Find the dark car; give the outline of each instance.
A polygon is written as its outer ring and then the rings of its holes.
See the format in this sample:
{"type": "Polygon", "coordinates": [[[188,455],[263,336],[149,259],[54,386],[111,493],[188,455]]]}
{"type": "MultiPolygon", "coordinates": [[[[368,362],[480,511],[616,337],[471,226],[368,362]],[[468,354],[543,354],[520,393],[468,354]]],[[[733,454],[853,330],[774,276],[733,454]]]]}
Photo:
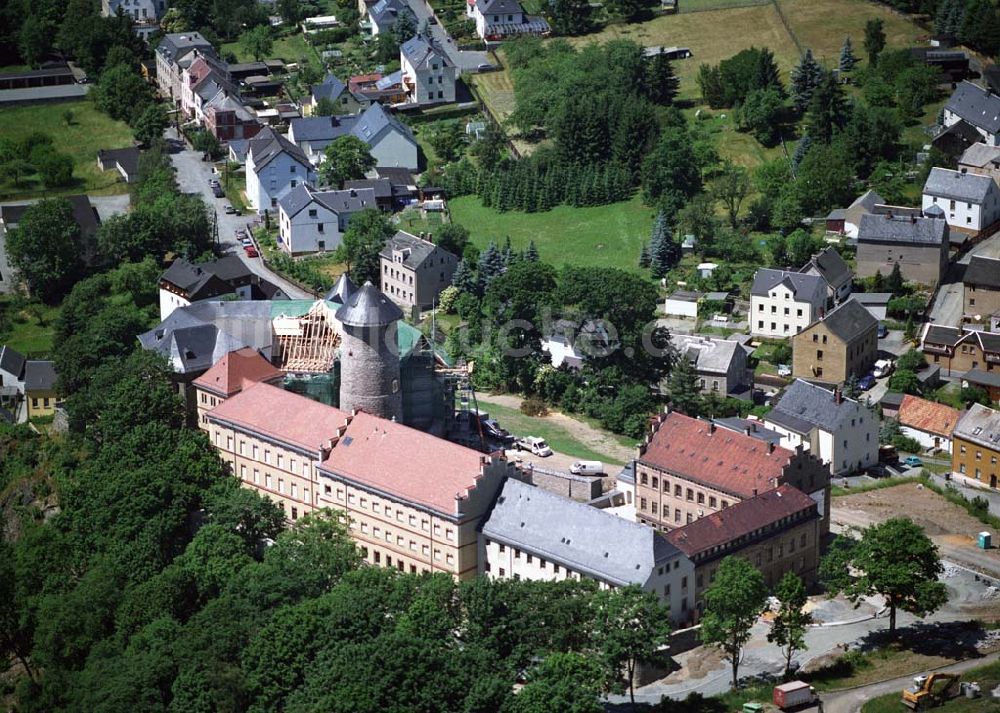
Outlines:
{"type": "Polygon", "coordinates": [[[876,381],[874,375],[870,374],[867,374],[858,381],[858,385],[861,390],[866,391],[870,389],[875,385],[876,381]]]}
{"type": "Polygon", "coordinates": [[[484,419],[480,422],[482,423],[483,433],[488,437],[500,441],[506,441],[511,439],[511,434],[500,426],[495,419],[484,419]]]}
{"type": "Polygon", "coordinates": [[[213,194],[218,198],[224,197],[224,192],[220,185],[213,185],[212,190],[213,194]]]}
{"type": "Polygon", "coordinates": [[[885,325],[880,323],[877,328],[877,336],[879,339],[884,338],[888,335],[888,330],[885,325]]]}

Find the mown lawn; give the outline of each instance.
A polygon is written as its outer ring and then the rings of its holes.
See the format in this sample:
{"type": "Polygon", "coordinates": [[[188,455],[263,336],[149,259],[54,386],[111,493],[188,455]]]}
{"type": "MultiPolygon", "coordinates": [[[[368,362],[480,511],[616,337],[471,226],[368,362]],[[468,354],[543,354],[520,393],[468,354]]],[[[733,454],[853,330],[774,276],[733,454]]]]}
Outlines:
{"type": "Polygon", "coordinates": [[[18,311],[9,297],[3,296],[0,300],[0,344],[4,344],[26,356],[34,358],[43,358],[49,356],[53,343],[54,324],[59,314],[60,308],[46,306],[36,303],[18,311]]]}
{"type": "MultiPolygon", "coordinates": [[[[941,713],[985,713],[989,711],[995,713],[998,708],[997,700],[991,696],[990,692],[1000,683],[1000,661],[967,671],[961,675],[961,681],[975,681],[979,683],[982,691],[981,697],[977,699],[968,699],[964,697],[956,698],[935,709],[941,713]]],[[[900,692],[893,692],[867,702],[861,709],[862,713],[897,713],[905,709],[900,702],[900,692]]]]}
{"type": "Polygon", "coordinates": [[[596,460],[609,464],[623,465],[606,454],[594,451],[576,438],[570,429],[546,417],[527,417],[518,410],[483,401],[478,404],[480,409],[487,412],[505,428],[518,437],[533,436],[544,438],[553,450],[579,459],[596,460]]]}
{"type": "Polygon", "coordinates": [[[564,265],[614,267],[638,272],[638,258],[643,242],[648,241],[654,217],[654,211],[642,203],[641,197],[637,195],[629,201],[601,206],[578,208],[563,205],[547,212],[533,213],[512,212],[501,213],[483,206],[477,196],[465,196],[448,201],[452,221],[469,228],[473,243],[483,249],[491,240],[502,246],[508,235],[515,250],[525,249],[533,239],[543,261],[559,267],[564,265]]]}
{"type": "Polygon", "coordinates": [[[6,200],[80,193],[107,195],[127,192],[127,187],[116,171],[101,172],[96,164],[97,150],[104,148],[122,148],[134,144],[131,132],[126,123],[113,120],[100,111],[88,100],[0,108],[0,136],[18,141],[35,132],[45,133],[52,137],[55,150],[73,156],[75,184],[65,188],[46,190],[36,175],[23,180],[16,187],[8,174],[0,175],[0,200],[6,200]],[[73,122],[68,126],[62,116],[68,110],[73,111],[73,122]]]}
{"type": "MultiPolygon", "coordinates": [[[[322,64],[318,55],[312,47],[306,42],[302,33],[284,35],[275,39],[270,53],[266,59],[280,59],[287,63],[298,63],[304,58],[311,62],[322,64]]],[[[238,62],[249,62],[254,61],[254,57],[245,51],[239,41],[222,44],[221,50],[223,54],[231,52],[237,57],[238,62]]]]}

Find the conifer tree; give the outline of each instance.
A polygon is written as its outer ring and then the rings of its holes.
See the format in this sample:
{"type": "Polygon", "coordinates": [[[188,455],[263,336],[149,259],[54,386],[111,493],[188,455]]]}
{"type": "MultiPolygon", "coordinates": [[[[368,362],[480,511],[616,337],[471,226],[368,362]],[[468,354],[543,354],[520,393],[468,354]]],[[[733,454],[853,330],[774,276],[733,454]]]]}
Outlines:
{"type": "Polygon", "coordinates": [[[480,256],[478,267],[478,275],[480,288],[482,292],[486,291],[494,279],[502,274],[504,269],[503,257],[495,242],[491,241],[487,247],[480,256]]]}
{"type": "Polygon", "coordinates": [[[648,243],[644,241],[640,251],[638,263],[639,267],[644,269],[650,267],[651,258],[650,257],[650,251],[648,243]]]}
{"type": "Polygon", "coordinates": [[[793,105],[797,112],[804,112],[808,107],[815,91],[823,79],[823,70],[819,63],[814,59],[811,49],[806,49],[797,66],[792,70],[790,91],[793,105]]]}
{"type": "Polygon", "coordinates": [[[514,259],[514,253],[511,242],[510,236],[508,235],[505,240],[504,246],[501,255],[505,270],[510,267],[511,264],[514,259]]]}
{"type": "Polygon", "coordinates": [[[661,52],[646,63],[646,80],[645,95],[653,102],[660,105],[671,105],[677,94],[679,81],[673,70],[672,65],[662,48],[661,52]]]}
{"type": "Polygon", "coordinates": [[[849,35],[845,39],[841,49],[839,63],[839,69],[841,73],[846,73],[853,70],[857,63],[857,58],[853,51],[853,46],[849,35]]]}
{"type": "Polygon", "coordinates": [[[537,248],[533,240],[532,239],[529,243],[525,253],[525,260],[528,262],[540,262],[540,257],[537,248]]]}
{"type": "Polygon", "coordinates": [[[785,95],[785,91],[780,79],[780,75],[773,52],[769,49],[765,47],[760,50],[755,75],[753,81],[753,89],[766,89],[773,86],[783,98],[785,95]]]}
{"type": "Polygon", "coordinates": [[[474,294],[478,293],[478,281],[475,272],[465,259],[461,259],[458,263],[452,279],[452,284],[457,288],[463,292],[474,294]]]}
{"type": "Polygon", "coordinates": [[[791,159],[793,168],[796,168],[802,161],[812,145],[812,138],[808,135],[804,135],[797,145],[791,159]]]}
{"type": "Polygon", "coordinates": [[[665,212],[661,210],[658,214],[654,225],[650,243],[649,256],[651,272],[652,276],[657,279],[664,277],[675,262],[679,252],[679,248],[674,241],[669,227],[667,223],[665,212]]]}
{"type": "Polygon", "coordinates": [[[822,80],[813,93],[810,103],[807,118],[807,133],[815,141],[827,144],[831,142],[836,131],[846,123],[847,115],[847,108],[841,87],[831,72],[825,72],[822,80]]]}

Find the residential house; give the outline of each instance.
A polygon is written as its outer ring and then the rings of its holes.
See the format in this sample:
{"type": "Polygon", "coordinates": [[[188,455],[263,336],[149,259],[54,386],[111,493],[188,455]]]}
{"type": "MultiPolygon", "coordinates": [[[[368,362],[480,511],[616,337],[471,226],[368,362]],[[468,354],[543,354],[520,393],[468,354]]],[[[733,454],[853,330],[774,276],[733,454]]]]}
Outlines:
{"type": "Polygon", "coordinates": [[[383,33],[392,31],[401,14],[408,13],[412,16],[412,12],[403,0],[379,0],[367,8],[367,17],[372,37],[383,33]]]}
{"type": "Polygon", "coordinates": [[[369,103],[377,102],[389,105],[406,103],[406,90],[403,85],[402,72],[398,70],[386,76],[380,73],[373,73],[362,75],[356,75],[349,78],[348,87],[351,92],[369,103]]]}
{"type": "Polygon", "coordinates": [[[196,58],[196,54],[217,56],[210,42],[198,33],[199,32],[172,33],[164,35],[155,51],[157,85],[162,97],[169,98],[175,109],[181,109],[182,87],[182,73],[196,58]]]}
{"type": "Polygon", "coordinates": [[[337,138],[349,135],[359,138],[368,145],[370,153],[378,165],[404,167],[410,170],[417,170],[419,149],[412,130],[393,116],[379,104],[374,103],[360,115],[302,118],[291,121],[288,138],[303,150],[313,164],[317,165],[323,161],[325,148],[337,138]]]}
{"type": "Polygon", "coordinates": [[[456,91],[457,69],[445,53],[434,45],[430,39],[417,35],[400,45],[400,60],[404,86],[407,91],[407,102],[419,104],[450,103],[455,101],[456,91]]]}
{"type": "Polygon", "coordinates": [[[968,81],[963,81],[956,88],[943,108],[943,126],[948,127],[961,121],[971,124],[982,135],[982,142],[992,146],[1000,145],[998,138],[1000,131],[1000,97],[991,92],[968,81]]]}
{"type": "Polygon", "coordinates": [[[751,311],[749,317],[751,334],[758,337],[789,337],[799,332],[825,313],[827,297],[827,286],[825,280],[819,276],[790,271],[763,268],[756,271],[751,288],[751,311]]]}
{"type": "Polygon", "coordinates": [[[851,293],[852,288],[853,272],[835,248],[831,246],[813,255],[808,262],[801,268],[800,272],[821,277],[827,283],[827,307],[830,308],[846,299],[851,293]]]}
{"type": "Polygon", "coordinates": [[[840,233],[849,238],[857,238],[861,216],[874,213],[877,205],[884,204],[884,200],[873,190],[869,190],[860,196],[846,209],[835,209],[826,217],[826,231],[840,233]]]}
{"type": "Polygon", "coordinates": [[[905,280],[932,287],[938,284],[947,267],[949,251],[949,225],[943,218],[918,217],[894,214],[890,212],[883,215],[862,215],[858,235],[856,274],[860,277],[871,277],[878,273],[888,277],[897,263],[905,280]]]}
{"type": "Polygon", "coordinates": [[[0,404],[7,405],[16,405],[24,391],[24,375],[26,360],[23,355],[6,345],[0,345],[0,404]]]}
{"type": "Polygon", "coordinates": [[[315,184],[317,173],[305,153],[297,146],[270,128],[264,128],[257,136],[250,140],[247,151],[246,170],[246,194],[251,206],[259,213],[277,210],[278,201],[301,184],[315,184]]]}
{"type": "Polygon", "coordinates": [[[467,0],[466,15],[475,22],[477,35],[484,40],[497,42],[521,35],[546,35],[551,31],[548,23],[541,17],[526,15],[518,0],[467,0]]]}
{"type": "Polygon", "coordinates": [[[830,390],[798,378],[788,387],[774,406],[764,417],[764,425],[782,435],[782,446],[789,449],[801,448],[809,451],[827,465],[831,474],[835,476],[846,475],[874,465],[878,462],[879,436],[879,419],[866,405],[856,400],[845,397],[840,389],[830,390]]]}
{"type": "Polygon", "coordinates": [[[897,416],[902,434],[918,441],[925,450],[941,449],[951,454],[951,440],[954,429],[961,415],[959,410],[943,404],[927,400],[907,393],[902,399],[897,416]]]}
{"type": "Polygon", "coordinates": [[[57,394],[56,389],[57,375],[53,361],[29,360],[24,363],[24,394],[27,405],[27,413],[29,420],[34,418],[50,416],[54,414],[57,401],[57,394]]]}
{"type": "Polygon", "coordinates": [[[810,495],[817,504],[824,519],[821,531],[825,534],[829,528],[829,505],[830,469],[815,455],[800,447],[791,450],[743,433],[718,427],[713,423],[669,411],[656,418],[635,462],[636,483],[635,498],[637,520],[666,531],[681,527],[787,483],[810,495]]]}
{"type": "Polygon", "coordinates": [[[966,268],[963,279],[964,297],[964,314],[966,318],[980,321],[1000,311],[1000,259],[973,254],[966,268]]]}
{"type": "Polygon", "coordinates": [[[326,100],[332,104],[334,115],[359,113],[370,106],[371,102],[368,98],[354,92],[343,82],[333,74],[327,74],[322,83],[312,85],[309,97],[304,100],[302,108],[304,115],[309,116],[314,114],[320,101],[326,100]]]}
{"type": "Polygon", "coordinates": [[[992,402],[996,402],[1000,401],[1000,370],[996,370],[988,372],[982,369],[972,369],[961,376],[961,384],[963,388],[973,387],[981,389],[986,392],[989,398],[992,402]]]}
{"type": "Polygon", "coordinates": [[[604,589],[635,585],[653,593],[669,608],[672,621],[676,626],[687,620],[694,603],[693,598],[684,599],[682,581],[693,582],[694,569],[690,561],[657,531],[586,504],[576,502],[514,479],[507,479],[489,515],[483,523],[480,539],[480,574],[493,579],[514,579],[538,581],[560,581],[570,579],[593,579],[604,589]]]}
{"type": "Polygon", "coordinates": [[[982,140],[982,136],[975,126],[962,119],[948,126],[942,126],[932,138],[930,143],[931,147],[946,157],[949,161],[955,160],[970,148],[982,140]]]}
{"type": "Polygon", "coordinates": [[[132,18],[136,34],[148,42],[151,35],[160,30],[159,21],[169,7],[169,0],[101,0],[101,14],[105,17],[113,17],[120,12],[132,18]]]}
{"type": "Polygon", "coordinates": [[[376,206],[383,212],[390,213],[394,211],[395,207],[395,203],[392,183],[387,179],[362,179],[358,180],[350,180],[344,181],[344,190],[371,190],[374,194],[376,206]]]}
{"type": "Polygon", "coordinates": [[[989,408],[979,404],[975,404],[959,419],[953,431],[952,460],[952,472],[963,477],[973,479],[992,488],[997,488],[1000,475],[1000,411],[989,408]]]}
{"type": "Polygon", "coordinates": [[[236,97],[224,91],[220,91],[204,105],[204,128],[221,142],[250,139],[257,135],[262,128],[255,115],[236,97]]]}
{"type": "Polygon", "coordinates": [[[340,246],[351,217],[364,209],[377,207],[373,189],[352,189],[329,191],[319,191],[307,185],[300,185],[279,201],[279,225],[278,247],[292,255],[331,251],[340,246]]]}
{"type": "Polygon", "coordinates": [[[957,163],[959,172],[988,176],[996,182],[1000,183],[1000,146],[992,146],[981,143],[976,143],[971,146],[962,154],[957,163]]]}
{"type": "Polygon", "coordinates": [[[138,166],[141,153],[139,147],[129,147],[120,149],[98,149],[97,158],[98,167],[103,171],[112,169],[117,170],[126,183],[132,183],[138,179],[138,166]]]}
{"type": "Polygon", "coordinates": [[[215,56],[214,52],[204,53],[196,48],[190,55],[192,62],[181,70],[181,101],[180,108],[185,117],[203,123],[205,116],[205,106],[220,93],[238,96],[238,89],[230,78],[227,64],[215,56]]]}
{"type": "Polygon", "coordinates": [[[541,350],[549,354],[552,366],[558,368],[564,365],[572,370],[581,368],[586,358],[606,356],[612,353],[620,346],[615,333],[603,319],[590,319],[580,323],[567,319],[559,319],[551,327],[542,340],[541,350]]]}
{"type": "Polygon", "coordinates": [[[416,181],[411,170],[406,168],[386,166],[377,166],[374,173],[378,179],[387,179],[392,185],[394,208],[399,209],[418,200],[419,190],[416,185],[416,181]]]}
{"type": "Polygon", "coordinates": [[[845,382],[852,375],[859,378],[869,373],[877,357],[878,345],[877,329],[878,321],[865,307],[853,299],[849,299],[792,337],[793,356],[792,373],[795,377],[837,384],[845,382]]]}
{"type": "Polygon", "coordinates": [[[955,376],[971,370],[981,369],[987,372],[1000,372],[1000,334],[978,330],[964,330],[960,328],[939,326],[928,323],[925,327],[921,339],[921,349],[929,361],[945,370],[947,376],[955,376]]]}
{"type": "Polygon", "coordinates": [[[284,372],[274,366],[252,348],[245,347],[226,354],[207,371],[192,382],[196,395],[197,415],[197,424],[205,423],[204,415],[220,403],[233,396],[254,383],[266,383],[280,387],[284,379],[284,372]]]}
{"type": "Polygon", "coordinates": [[[936,167],[931,169],[923,188],[922,206],[925,211],[935,205],[942,210],[951,229],[971,234],[977,234],[993,226],[1000,218],[1000,188],[991,177],[936,167]]]}
{"type": "Polygon", "coordinates": [[[753,374],[748,364],[748,352],[739,341],[710,336],[673,334],[671,340],[679,356],[688,359],[697,373],[702,393],[715,393],[721,396],[748,396],[753,384],[753,374]]]}
{"type": "Polygon", "coordinates": [[[805,582],[807,587],[812,586],[817,578],[820,553],[825,533],[821,507],[815,500],[789,484],[784,484],[736,503],[723,512],[715,512],[666,534],[666,539],[685,555],[694,565],[694,578],[682,590],[685,596],[693,598],[692,623],[701,616],[704,590],[712,584],[721,561],[729,555],[744,559],[760,571],[769,590],[773,589],[786,573],[793,572],[805,582]]]}
{"type": "Polygon", "coordinates": [[[164,320],[177,308],[189,305],[194,302],[231,295],[240,300],[289,299],[282,289],[256,274],[237,256],[226,256],[210,262],[194,264],[183,258],[176,258],[159,279],[160,320],[164,320]]]}
{"type": "Polygon", "coordinates": [[[426,309],[432,307],[441,291],[450,285],[460,258],[429,241],[403,231],[398,231],[387,242],[380,254],[380,290],[403,309],[426,309]]]}

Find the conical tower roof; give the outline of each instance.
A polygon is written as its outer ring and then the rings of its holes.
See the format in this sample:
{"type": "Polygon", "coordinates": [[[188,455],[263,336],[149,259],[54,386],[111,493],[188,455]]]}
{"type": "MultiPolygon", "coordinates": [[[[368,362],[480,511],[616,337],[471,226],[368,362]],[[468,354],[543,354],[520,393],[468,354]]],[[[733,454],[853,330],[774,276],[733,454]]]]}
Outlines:
{"type": "Polygon", "coordinates": [[[357,287],[350,278],[347,272],[341,274],[334,286],[328,291],[324,297],[325,300],[338,302],[343,305],[357,291],[357,287]]]}
{"type": "Polygon", "coordinates": [[[369,280],[362,287],[356,290],[336,312],[336,319],[345,325],[361,327],[384,326],[403,318],[402,310],[373,285],[369,280]]]}

